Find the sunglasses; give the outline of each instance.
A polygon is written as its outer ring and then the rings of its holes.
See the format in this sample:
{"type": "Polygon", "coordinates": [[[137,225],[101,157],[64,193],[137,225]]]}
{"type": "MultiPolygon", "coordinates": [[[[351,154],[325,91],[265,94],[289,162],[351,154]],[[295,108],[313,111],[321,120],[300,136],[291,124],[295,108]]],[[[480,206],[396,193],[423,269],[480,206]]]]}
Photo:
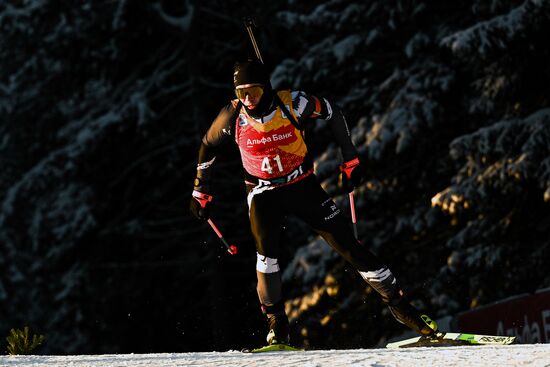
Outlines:
{"type": "Polygon", "coordinates": [[[240,99],[245,99],[247,94],[248,95],[252,98],[259,99],[263,94],[264,90],[262,86],[253,86],[245,88],[235,89],[236,96],[240,99]]]}

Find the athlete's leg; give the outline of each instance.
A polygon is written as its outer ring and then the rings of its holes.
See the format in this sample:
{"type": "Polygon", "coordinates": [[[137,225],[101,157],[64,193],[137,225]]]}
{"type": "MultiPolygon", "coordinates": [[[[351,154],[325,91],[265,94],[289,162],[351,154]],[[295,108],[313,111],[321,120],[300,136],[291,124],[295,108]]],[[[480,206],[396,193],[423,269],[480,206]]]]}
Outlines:
{"type": "Polygon", "coordinates": [[[291,195],[293,203],[291,212],[301,218],[317,232],[342,256],[355,267],[361,276],[375,291],[379,293],[384,303],[388,305],[393,314],[399,322],[403,323],[421,334],[432,334],[432,330],[426,327],[426,323],[420,318],[420,314],[404,300],[404,295],[395,277],[389,268],[374,254],[354,237],[349,221],[328,195],[317,182],[314,176],[296,184],[302,187],[294,186],[291,195]]]}
{"type": "Polygon", "coordinates": [[[270,331],[268,338],[268,343],[288,343],[288,320],[284,308],[284,301],[282,295],[282,285],[280,268],[278,262],[281,231],[284,215],[283,206],[279,203],[277,190],[265,190],[249,187],[248,194],[249,214],[252,234],[256,243],[257,257],[256,271],[257,275],[257,292],[263,311],[267,318],[270,331]]]}

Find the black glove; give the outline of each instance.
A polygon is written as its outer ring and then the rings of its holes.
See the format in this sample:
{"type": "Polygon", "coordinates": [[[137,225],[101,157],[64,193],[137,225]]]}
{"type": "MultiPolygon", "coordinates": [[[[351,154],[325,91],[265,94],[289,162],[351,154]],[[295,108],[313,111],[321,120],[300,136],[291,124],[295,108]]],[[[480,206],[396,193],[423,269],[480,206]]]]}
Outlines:
{"type": "Polygon", "coordinates": [[[357,157],[351,160],[344,163],[340,166],[340,187],[347,192],[352,192],[354,188],[358,187],[362,182],[364,178],[364,169],[357,157]]]}
{"type": "Polygon", "coordinates": [[[209,206],[213,199],[213,196],[201,192],[194,189],[190,203],[190,210],[194,217],[200,220],[208,220],[210,216],[209,214],[210,210],[209,211],[209,206]]]}

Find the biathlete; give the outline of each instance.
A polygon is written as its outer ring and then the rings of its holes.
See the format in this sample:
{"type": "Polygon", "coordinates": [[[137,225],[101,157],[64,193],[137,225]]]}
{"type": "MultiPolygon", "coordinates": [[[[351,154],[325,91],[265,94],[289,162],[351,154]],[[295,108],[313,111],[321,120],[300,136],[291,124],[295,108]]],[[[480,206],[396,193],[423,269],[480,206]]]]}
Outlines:
{"type": "Polygon", "coordinates": [[[345,216],[319,184],[313,171],[313,165],[303,133],[303,128],[319,119],[326,120],[342,153],[342,185],[350,192],[361,183],[364,171],[352,142],[349,130],[342,112],[326,100],[300,91],[273,91],[265,65],[255,61],[236,63],[234,70],[234,83],[236,98],[223,108],[203,137],[198,156],[197,172],[190,207],[191,212],[198,218],[204,220],[208,219],[211,202],[210,187],[213,167],[216,160],[216,148],[226,141],[234,141],[239,148],[245,173],[245,179],[251,229],[257,252],[257,291],[262,310],[266,317],[269,331],[267,337],[268,344],[289,344],[289,323],[285,311],[282,290],[281,271],[278,261],[280,249],[280,235],[285,215],[295,215],[312,227],[336,251],[356,269],[364,280],[376,291],[398,321],[424,336],[434,336],[437,331],[437,324],[410,305],[392,272],[386,265],[355,238],[345,216]]]}

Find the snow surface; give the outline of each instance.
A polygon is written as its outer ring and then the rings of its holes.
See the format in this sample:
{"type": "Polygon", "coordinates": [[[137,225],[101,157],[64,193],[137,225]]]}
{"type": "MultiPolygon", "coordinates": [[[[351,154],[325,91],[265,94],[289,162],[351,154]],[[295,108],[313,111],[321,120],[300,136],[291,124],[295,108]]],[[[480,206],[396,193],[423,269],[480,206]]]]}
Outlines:
{"type": "Polygon", "coordinates": [[[143,366],[153,367],[170,366],[222,366],[226,367],[239,366],[283,367],[288,366],[313,367],[362,366],[448,366],[550,366],[550,344],[534,344],[532,345],[451,347],[429,348],[415,348],[394,350],[384,349],[328,350],[283,353],[245,354],[238,351],[198,353],[160,354],[100,355],[70,356],[24,356],[0,357],[0,366],[74,366],[99,367],[130,366],[136,367],[143,366]]]}

